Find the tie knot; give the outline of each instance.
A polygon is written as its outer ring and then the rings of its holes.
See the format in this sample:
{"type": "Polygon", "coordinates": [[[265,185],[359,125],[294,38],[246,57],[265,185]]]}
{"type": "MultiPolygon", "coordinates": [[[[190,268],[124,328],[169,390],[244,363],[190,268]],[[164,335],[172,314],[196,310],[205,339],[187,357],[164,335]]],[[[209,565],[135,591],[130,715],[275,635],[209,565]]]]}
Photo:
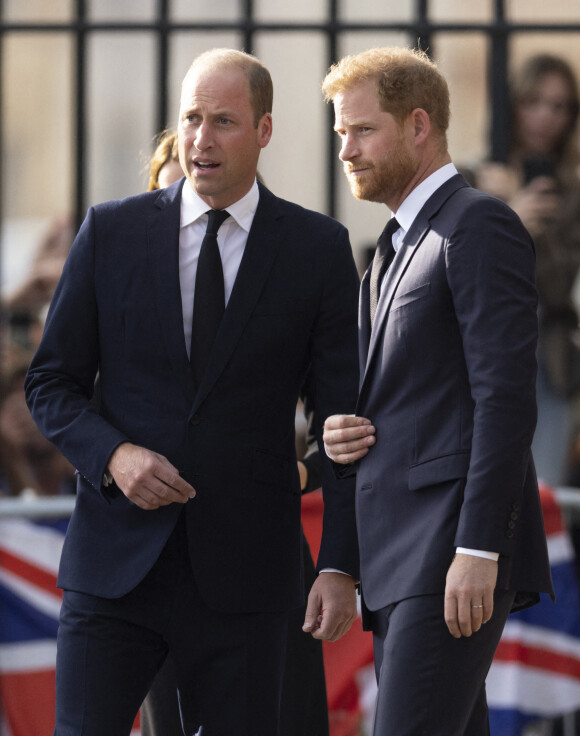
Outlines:
{"type": "Polygon", "coordinates": [[[400,227],[400,226],[396,218],[392,217],[387,224],[383,231],[379,237],[378,242],[379,249],[387,252],[393,247],[392,238],[394,234],[400,227]]]}
{"type": "Polygon", "coordinates": [[[207,211],[208,217],[208,221],[206,231],[206,233],[213,235],[217,235],[219,229],[223,222],[229,217],[229,213],[225,210],[218,210],[212,209],[207,211]]]}

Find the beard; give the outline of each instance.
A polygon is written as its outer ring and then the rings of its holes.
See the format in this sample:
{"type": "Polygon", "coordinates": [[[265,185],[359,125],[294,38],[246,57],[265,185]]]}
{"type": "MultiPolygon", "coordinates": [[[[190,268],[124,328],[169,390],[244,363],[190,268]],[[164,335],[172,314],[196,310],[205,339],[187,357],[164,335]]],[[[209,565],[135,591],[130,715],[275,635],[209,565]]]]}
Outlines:
{"type": "Polygon", "coordinates": [[[344,168],[353,196],[358,199],[373,202],[385,203],[397,197],[406,187],[417,169],[418,161],[411,151],[410,152],[401,139],[398,144],[382,158],[374,161],[357,161],[354,165],[345,161],[344,168]],[[363,174],[356,176],[348,173],[353,168],[366,170],[363,174]]]}

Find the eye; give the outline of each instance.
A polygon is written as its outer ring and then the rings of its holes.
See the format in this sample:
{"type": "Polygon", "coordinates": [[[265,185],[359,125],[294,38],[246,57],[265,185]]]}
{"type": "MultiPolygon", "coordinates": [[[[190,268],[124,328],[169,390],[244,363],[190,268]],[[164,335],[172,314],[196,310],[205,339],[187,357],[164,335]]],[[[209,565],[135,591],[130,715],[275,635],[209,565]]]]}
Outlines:
{"type": "Polygon", "coordinates": [[[223,126],[231,124],[231,120],[225,117],[220,117],[218,120],[218,124],[222,126],[223,126]]]}
{"type": "Polygon", "coordinates": [[[557,101],[552,103],[552,111],[556,114],[560,115],[568,113],[569,108],[569,104],[564,101],[557,101]]]}

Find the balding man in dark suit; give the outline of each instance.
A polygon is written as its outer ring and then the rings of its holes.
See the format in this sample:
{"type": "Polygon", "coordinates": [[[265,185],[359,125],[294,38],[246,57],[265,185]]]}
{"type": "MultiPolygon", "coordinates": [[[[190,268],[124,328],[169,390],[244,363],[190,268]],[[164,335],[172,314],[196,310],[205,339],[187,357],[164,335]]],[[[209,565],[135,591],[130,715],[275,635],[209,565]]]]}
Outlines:
{"type": "MultiPolygon", "coordinates": [[[[318,437],[327,413],[354,410],[358,372],[356,356],[356,306],[358,279],[346,231],[337,221],[281,200],[255,181],[258,157],[272,135],[272,86],[269,73],[255,57],[233,50],[213,50],[196,59],[183,82],[178,130],[180,161],[187,177],[165,189],[91,207],[74,243],[47,320],[45,332],[27,377],[27,399],[38,425],[79,470],[77,504],[67,532],[58,582],[65,589],[58,636],[56,736],[127,736],[143,698],[169,652],[175,666],[186,736],[202,726],[204,736],[276,736],[288,614],[303,601],[300,520],[300,491],[294,439],[295,407],[305,381],[313,387],[318,437]],[[99,376],[99,409],[91,400],[97,371],[99,376]]],[[[323,474],[325,517],[318,576],[310,593],[308,629],[317,637],[334,640],[347,630],[355,616],[358,558],[354,520],[354,484],[335,479],[328,459],[323,474]]]]}

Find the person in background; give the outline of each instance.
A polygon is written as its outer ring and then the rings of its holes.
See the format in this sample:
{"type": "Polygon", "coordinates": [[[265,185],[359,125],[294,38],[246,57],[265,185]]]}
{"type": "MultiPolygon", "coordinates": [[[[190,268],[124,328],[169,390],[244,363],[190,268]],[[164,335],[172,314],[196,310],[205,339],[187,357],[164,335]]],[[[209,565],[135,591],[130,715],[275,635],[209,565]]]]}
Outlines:
{"type": "Polygon", "coordinates": [[[24,397],[24,377],[33,354],[40,341],[47,309],[59,279],[73,239],[71,224],[67,217],[54,220],[42,238],[22,282],[3,298],[1,307],[2,317],[0,339],[0,495],[12,496],[51,495],[74,492],[74,469],[62,455],[40,432],[31,417],[24,397]]]}
{"type": "Polygon", "coordinates": [[[362,375],[356,414],[328,417],[323,438],[340,476],[356,471],[363,625],[373,631],[378,693],[373,736],[489,736],[485,681],[509,611],[538,602],[540,592],[553,593],[537,482],[530,450],[536,417],[535,392],[537,322],[533,243],[517,216],[505,203],[469,186],[451,162],[446,139],[450,110],[448,85],[434,63],[421,51],[395,47],[374,49],[344,58],[331,68],[322,85],[325,98],[334,102],[335,122],[345,174],[355,198],[384,204],[394,214],[380,237],[373,264],[363,278],[360,297],[359,346],[362,375]]]}
{"type": "Polygon", "coordinates": [[[74,493],[75,480],[73,467],[51,442],[44,437],[35,424],[26,405],[24,390],[24,380],[27,366],[22,366],[10,375],[5,376],[5,394],[0,401],[0,466],[2,470],[0,488],[4,485],[5,495],[44,496],[69,494],[74,493]]]}
{"type": "MultiPolygon", "coordinates": [[[[301,501],[295,446],[295,406],[307,378],[313,391],[316,435],[320,446],[324,415],[354,409],[358,379],[356,340],[358,277],[346,229],[333,219],[280,199],[256,181],[258,159],[272,136],[272,84],[269,72],[254,56],[230,49],[215,49],[197,57],[183,80],[177,130],[180,163],[187,176],[164,189],[90,207],[73,245],[50,308],[42,340],[26,377],[26,396],[32,414],[44,434],[57,445],[78,471],[77,500],[63,548],[57,584],[64,589],[57,644],[56,735],[126,736],[163,660],[170,654],[177,676],[184,733],[191,736],[202,727],[206,736],[276,736],[289,614],[304,598],[300,521],[301,501]],[[100,388],[98,407],[92,401],[97,371],[100,388]]],[[[318,574],[309,595],[304,628],[317,638],[336,641],[356,618],[358,554],[354,516],[354,483],[336,478],[324,456],[322,485],[325,508],[318,574]]]]}
{"type": "Polygon", "coordinates": [[[580,181],[578,177],[579,156],[576,144],[579,98],[577,81],[571,66],[562,58],[549,54],[539,54],[528,58],[511,80],[511,134],[509,154],[506,163],[488,162],[475,169],[473,182],[475,186],[504,200],[515,210],[532,236],[535,245],[539,304],[538,374],[537,383],[538,422],[532,447],[539,478],[552,486],[565,485],[568,481],[574,420],[573,401],[580,388],[580,345],[578,341],[578,315],[573,296],[580,263],[580,181]]]}
{"type": "MultiPolygon", "coordinates": [[[[301,627],[304,619],[305,605],[292,611],[288,624],[288,637],[280,713],[280,736],[328,736],[329,728],[322,642],[303,632],[301,627]]],[[[177,693],[177,682],[173,664],[169,656],[157,675],[141,708],[141,736],[183,736],[177,693]]],[[[151,158],[148,176],[148,192],[167,187],[184,176],[179,160],[177,132],[165,131],[157,138],[157,145],[151,158]]],[[[297,452],[302,458],[298,463],[301,492],[306,493],[319,489],[322,482],[319,451],[314,436],[304,437],[297,431],[297,452]]],[[[307,540],[303,535],[304,580],[306,595],[316,578],[315,567],[307,540]]],[[[312,410],[299,403],[306,415],[306,430],[303,434],[308,435],[313,415],[312,410]]],[[[262,181],[258,173],[257,178],[262,181]]]]}
{"type": "Polygon", "coordinates": [[[179,161],[177,132],[168,129],[159,134],[157,138],[157,144],[149,162],[148,179],[147,191],[153,191],[165,188],[185,175],[179,161]]]}

